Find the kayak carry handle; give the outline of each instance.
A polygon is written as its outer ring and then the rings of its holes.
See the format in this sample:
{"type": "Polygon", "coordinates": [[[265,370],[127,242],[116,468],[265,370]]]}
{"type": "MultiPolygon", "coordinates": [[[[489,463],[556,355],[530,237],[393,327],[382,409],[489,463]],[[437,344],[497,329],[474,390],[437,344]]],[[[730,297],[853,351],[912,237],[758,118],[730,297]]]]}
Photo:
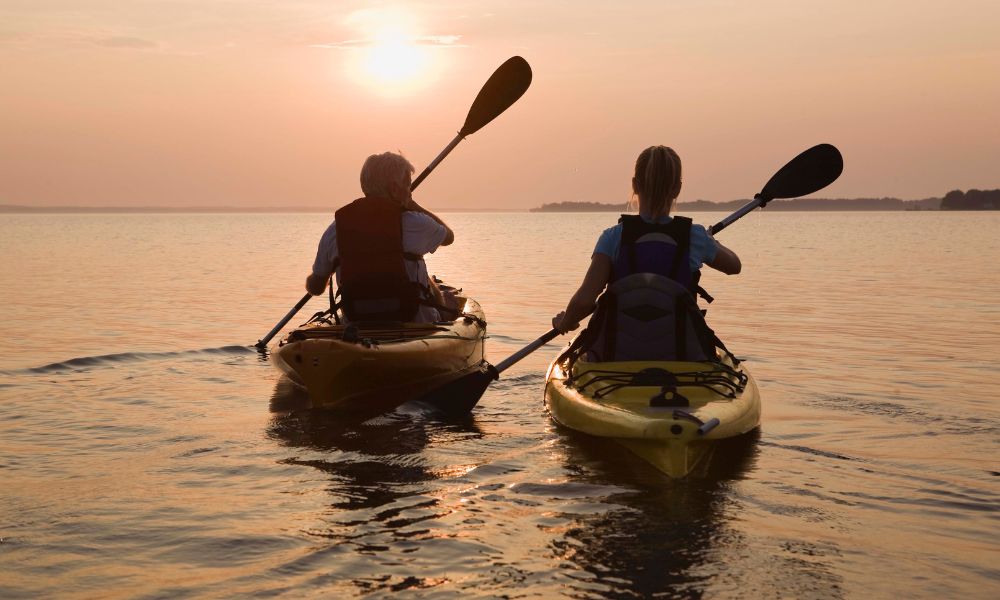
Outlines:
{"type": "Polygon", "coordinates": [[[703,436],[707,434],[715,428],[720,425],[720,420],[717,418],[713,418],[699,426],[698,431],[698,436],[703,436]]]}
{"type": "Polygon", "coordinates": [[[684,410],[674,409],[671,416],[676,420],[688,420],[698,425],[697,432],[699,436],[704,436],[721,424],[719,418],[712,418],[707,421],[703,421],[693,414],[684,410]]]}

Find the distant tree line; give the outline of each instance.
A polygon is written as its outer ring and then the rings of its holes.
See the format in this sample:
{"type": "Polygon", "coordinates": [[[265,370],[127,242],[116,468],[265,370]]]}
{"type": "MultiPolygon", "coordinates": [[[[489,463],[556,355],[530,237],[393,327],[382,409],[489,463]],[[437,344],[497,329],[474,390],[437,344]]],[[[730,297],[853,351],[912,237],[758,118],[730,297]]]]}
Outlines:
{"type": "Polygon", "coordinates": [[[1000,210],[1000,189],[988,190],[969,189],[966,193],[959,190],[954,190],[945,195],[941,202],[940,210],[1000,210]]]}
{"type": "Polygon", "coordinates": [[[617,203],[582,202],[563,201],[565,202],[545,203],[540,207],[530,209],[530,212],[622,212],[628,212],[629,208],[626,202],[617,203]]]}

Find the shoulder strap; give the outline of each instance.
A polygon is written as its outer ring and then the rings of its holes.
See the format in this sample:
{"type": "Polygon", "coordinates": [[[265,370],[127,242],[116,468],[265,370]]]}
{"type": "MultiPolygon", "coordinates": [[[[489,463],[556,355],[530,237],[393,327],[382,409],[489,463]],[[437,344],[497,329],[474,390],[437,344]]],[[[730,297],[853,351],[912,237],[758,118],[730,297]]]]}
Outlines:
{"type": "Polygon", "coordinates": [[[628,263],[629,272],[635,273],[637,269],[637,260],[635,246],[636,241],[643,235],[643,226],[646,223],[637,215],[626,215],[622,214],[618,222],[622,225],[622,231],[619,252],[624,252],[628,263]]]}
{"type": "Polygon", "coordinates": [[[677,248],[671,269],[671,278],[676,279],[680,270],[683,265],[683,261],[688,259],[690,252],[690,235],[692,223],[692,219],[685,217],[675,216],[668,225],[671,230],[669,234],[677,244],[677,248]]]}
{"type": "Polygon", "coordinates": [[[692,284],[697,295],[710,304],[714,301],[714,297],[709,294],[700,284],[701,275],[702,275],[700,268],[692,273],[692,284]]]}
{"type": "Polygon", "coordinates": [[[634,244],[637,239],[646,233],[644,226],[648,224],[638,215],[626,215],[624,214],[620,216],[619,222],[622,226],[622,234],[621,241],[622,245],[629,244],[634,244]]]}
{"type": "MultiPolygon", "coordinates": [[[[617,313],[618,307],[617,298],[614,293],[606,293],[603,306],[604,312],[604,317],[599,324],[604,334],[604,343],[603,354],[600,359],[605,362],[616,360],[617,352],[617,334],[618,324],[617,313]]],[[[596,329],[595,334],[600,335],[601,331],[596,329]]]]}

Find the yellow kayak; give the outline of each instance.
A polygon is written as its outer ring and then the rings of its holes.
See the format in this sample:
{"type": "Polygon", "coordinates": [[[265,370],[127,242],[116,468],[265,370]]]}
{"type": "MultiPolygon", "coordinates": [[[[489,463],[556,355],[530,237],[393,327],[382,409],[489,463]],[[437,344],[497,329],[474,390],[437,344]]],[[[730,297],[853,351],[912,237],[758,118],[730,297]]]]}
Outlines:
{"type": "Polygon", "coordinates": [[[591,363],[579,358],[567,372],[563,357],[553,362],[547,373],[545,391],[546,407],[554,420],[564,426],[590,435],[613,439],[669,476],[682,478],[710,460],[714,442],[746,433],[758,427],[760,420],[760,394],[755,382],[743,363],[735,364],[729,356],[720,356],[718,362],[615,362],[591,363]]]}
{"type": "MultiPolygon", "coordinates": [[[[272,353],[275,364],[296,384],[307,389],[312,406],[352,412],[385,412],[407,401],[418,399],[430,392],[481,367],[484,361],[484,343],[486,328],[483,311],[475,300],[456,295],[457,304],[464,315],[453,321],[430,323],[361,323],[344,326],[318,321],[307,324],[291,332],[280,341],[272,353]]],[[[471,410],[470,406],[441,406],[452,413],[471,410]]]]}

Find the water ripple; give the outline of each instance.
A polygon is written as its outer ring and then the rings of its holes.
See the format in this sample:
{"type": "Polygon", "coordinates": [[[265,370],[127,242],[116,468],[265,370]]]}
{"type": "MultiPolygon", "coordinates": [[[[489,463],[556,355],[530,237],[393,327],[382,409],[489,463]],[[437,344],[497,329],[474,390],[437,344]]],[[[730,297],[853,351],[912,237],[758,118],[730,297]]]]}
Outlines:
{"type": "Polygon", "coordinates": [[[0,371],[0,375],[33,374],[44,374],[85,371],[91,367],[108,367],[118,364],[195,357],[202,355],[236,355],[257,354],[257,350],[251,346],[230,345],[220,347],[181,351],[155,352],[130,352],[73,358],[68,360],[37,367],[33,367],[12,371],[0,371]]]}

